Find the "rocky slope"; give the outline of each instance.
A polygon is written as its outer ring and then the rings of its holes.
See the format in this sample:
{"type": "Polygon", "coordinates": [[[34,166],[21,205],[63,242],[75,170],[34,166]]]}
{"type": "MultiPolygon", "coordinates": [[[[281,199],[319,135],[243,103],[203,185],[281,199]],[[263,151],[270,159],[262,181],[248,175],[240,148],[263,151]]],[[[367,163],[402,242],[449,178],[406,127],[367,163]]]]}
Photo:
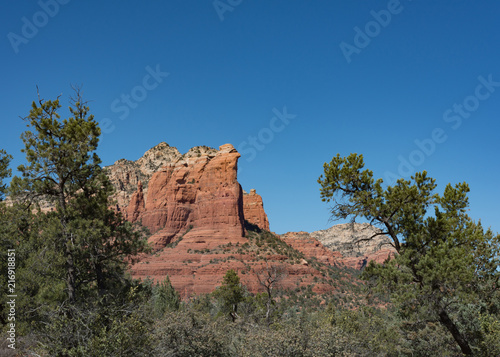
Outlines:
{"type": "Polygon", "coordinates": [[[384,235],[376,236],[372,239],[368,241],[359,241],[373,236],[381,231],[367,223],[348,223],[333,226],[329,229],[312,232],[310,236],[320,242],[326,247],[341,254],[343,263],[347,266],[358,269],[362,269],[370,260],[374,260],[379,263],[383,263],[387,258],[395,253],[395,249],[390,244],[390,239],[384,235]]]}
{"type": "MultiPolygon", "coordinates": [[[[228,237],[224,240],[218,239],[201,239],[187,234],[176,243],[171,244],[151,255],[144,255],[139,262],[131,267],[131,272],[134,277],[143,279],[150,278],[156,281],[163,280],[168,274],[173,285],[181,294],[184,298],[200,294],[209,293],[221,284],[223,277],[229,269],[234,269],[240,277],[242,282],[251,293],[263,292],[263,288],[258,284],[257,275],[269,266],[277,266],[283,269],[284,273],[279,288],[298,291],[302,288],[310,286],[313,291],[320,294],[336,291],[338,284],[330,275],[347,274],[337,267],[318,263],[309,258],[300,251],[293,248],[278,237],[268,233],[247,232],[247,237],[228,237]]],[[[326,251],[330,253],[332,261],[336,260],[332,251],[326,251]]],[[[357,280],[348,275],[347,281],[357,280]]]]}

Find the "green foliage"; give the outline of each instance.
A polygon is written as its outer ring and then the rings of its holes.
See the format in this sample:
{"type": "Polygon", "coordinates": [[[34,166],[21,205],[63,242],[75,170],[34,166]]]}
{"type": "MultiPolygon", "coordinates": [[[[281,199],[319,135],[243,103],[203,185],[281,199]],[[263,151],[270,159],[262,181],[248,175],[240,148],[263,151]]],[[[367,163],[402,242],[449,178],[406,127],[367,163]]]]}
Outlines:
{"type": "Polygon", "coordinates": [[[480,347],[481,355],[486,356],[495,356],[500,355],[500,320],[499,318],[489,314],[483,314],[479,316],[479,320],[481,327],[482,340],[480,347]]]}
{"type": "MultiPolygon", "coordinates": [[[[29,329],[30,323],[37,320],[42,312],[55,307],[64,297],[60,283],[60,276],[54,265],[61,261],[61,256],[53,249],[44,248],[39,239],[37,231],[42,225],[44,217],[34,215],[30,210],[20,205],[6,206],[0,202],[0,253],[5,259],[0,260],[0,278],[1,286],[7,288],[7,249],[14,249],[15,255],[15,270],[16,284],[14,288],[17,295],[16,304],[17,331],[22,333],[24,329],[29,329]]],[[[0,301],[0,320],[3,325],[7,323],[7,308],[4,301],[0,301]]]]}
{"type": "Polygon", "coordinates": [[[371,170],[362,170],[364,166],[362,155],[352,154],[345,159],[337,155],[330,163],[324,165],[324,175],[317,180],[321,185],[321,196],[325,202],[333,201],[332,214],[334,218],[362,217],[381,229],[382,234],[388,235],[399,255],[382,265],[371,262],[365,271],[364,278],[371,279],[381,289],[387,289],[406,320],[424,329],[429,326],[419,322],[439,323],[446,328],[464,354],[469,355],[482,343],[478,329],[479,323],[465,326],[462,321],[478,318],[478,314],[470,314],[464,319],[464,306],[472,304],[480,311],[491,304],[491,292],[498,291],[500,274],[498,268],[500,261],[499,236],[483,229],[480,223],[474,223],[466,213],[468,205],[467,195],[469,188],[467,184],[447,185],[442,196],[433,192],[436,186],[434,179],[427,177],[427,172],[417,173],[409,180],[399,179],[394,186],[383,187],[382,179],[374,180],[371,170]]]}
{"type": "Polygon", "coordinates": [[[208,315],[197,312],[187,311],[179,313],[167,313],[155,326],[155,331],[156,343],[152,355],[157,356],[176,356],[180,357],[201,356],[233,356],[230,352],[228,340],[231,336],[226,321],[219,319],[213,320],[208,315]]]}
{"type": "Polygon", "coordinates": [[[0,149],[0,202],[3,201],[5,192],[6,190],[6,184],[3,184],[3,180],[6,178],[10,177],[11,173],[11,169],[9,169],[9,164],[12,158],[12,156],[7,154],[4,149],[0,149]]]}
{"type": "Polygon", "coordinates": [[[125,294],[116,295],[107,299],[93,300],[86,303],[71,306],[67,309],[54,311],[49,315],[49,319],[43,327],[38,330],[39,352],[47,353],[51,356],[73,356],[78,357],[97,356],[150,356],[150,347],[153,342],[149,332],[151,328],[150,311],[145,309],[148,292],[143,290],[138,286],[131,285],[125,294]]]}
{"type": "Polygon", "coordinates": [[[348,345],[348,338],[336,328],[311,316],[296,317],[275,325],[270,329],[252,322],[244,321],[232,323],[222,318],[214,318],[207,314],[191,310],[181,312],[168,312],[163,319],[157,323],[154,331],[156,344],[152,355],[159,356],[255,356],[315,356],[349,356],[344,353],[348,345]]]}
{"type": "Polygon", "coordinates": [[[373,355],[402,355],[411,353],[406,342],[402,337],[400,321],[393,315],[391,311],[385,311],[366,306],[356,310],[336,309],[330,306],[328,310],[330,323],[338,328],[344,333],[350,336],[350,350],[358,355],[364,355],[368,356],[373,355]]]}
{"type": "MultiPolygon", "coordinates": [[[[18,167],[23,177],[14,177],[9,188],[12,200],[10,206],[0,203],[0,252],[3,256],[7,249],[16,249],[16,332],[21,339],[27,340],[40,351],[40,355],[61,356],[129,356],[149,355],[149,350],[143,350],[148,343],[151,311],[147,313],[149,297],[148,287],[131,282],[125,273],[127,259],[147,249],[146,242],[138,231],[111,209],[113,188],[100,165],[100,158],[95,154],[100,129],[76,89],[76,96],[71,102],[71,118],[60,120],[58,112],[60,107],[59,100],[33,103],[29,116],[25,119],[29,128],[23,135],[27,164],[18,167]],[[49,209],[42,212],[41,207],[49,209]]],[[[0,154],[0,181],[10,172],[6,169],[9,159],[2,150],[0,154]]],[[[7,321],[5,301],[0,303],[0,321],[3,327],[7,321]]],[[[5,259],[0,261],[0,281],[4,287],[6,272],[5,259]]],[[[24,355],[32,355],[34,349],[25,345],[24,355]]]]}
{"type": "Polygon", "coordinates": [[[176,311],[179,309],[181,300],[178,292],[174,289],[168,276],[168,274],[163,281],[155,286],[153,290],[154,309],[158,317],[159,316],[163,316],[166,311],[176,311]]]}
{"type": "Polygon", "coordinates": [[[238,304],[244,300],[245,290],[243,286],[241,285],[239,276],[237,274],[233,269],[229,269],[223,279],[222,285],[213,292],[213,296],[220,300],[222,302],[223,310],[224,312],[229,314],[233,321],[236,319],[237,315],[238,304]]]}
{"type": "Polygon", "coordinates": [[[53,249],[64,254],[64,263],[57,267],[65,270],[66,292],[70,302],[97,293],[101,295],[122,283],[125,266],[124,258],[146,250],[146,243],[130,224],[109,208],[113,188],[105,173],[99,165],[101,161],[95,152],[99,139],[100,129],[82,98],[80,91],[76,88],[75,97],[71,99],[70,111],[72,116],[61,121],[58,112],[60,108],[59,100],[33,102],[29,116],[25,118],[30,129],[22,134],[28,164],[19,166],[22,178],[14,177],[11,187],[12,194],[16,201],[37,205],[41,200],[55,205],[55,210],[46,216],[45,225],[38,230],[48,236],[47,244],[53,249]]]}

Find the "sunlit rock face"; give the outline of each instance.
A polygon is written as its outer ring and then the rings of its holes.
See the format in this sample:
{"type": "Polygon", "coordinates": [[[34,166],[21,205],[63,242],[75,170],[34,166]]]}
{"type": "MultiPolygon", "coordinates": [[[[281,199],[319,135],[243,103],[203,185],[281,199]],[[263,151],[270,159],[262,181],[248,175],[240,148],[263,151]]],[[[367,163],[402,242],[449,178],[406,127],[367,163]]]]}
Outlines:
{"type": "Polygon", "coordinates": [[[245,220],[252,224],[257,226],[261,229],[269,231],[269,223],[267,215],[264,209],[262,197],[258,194],[257,194],[255,189],[251,189],[249,193],[243,192],[243,207],[245,220]]]}
{"type": "Polygon", "coordinates": [[[147,194],[144,195],[142,185],[138,185],[138,189],[131,197],[130,203],[125,210],[126,218],[132,222],[139,221],[153,233],[150,241],[156,249],[160,249],[186,232],[190,228],[188,235],[203,237],[210,240],[215,236],[238,237],[244,237],[243,194],[237,179],[237,162],[240,155],[231,144],[221,145],[218,151],[196,147],[173,162],[169,162],[154,173],[149,181],[147,194]]]}

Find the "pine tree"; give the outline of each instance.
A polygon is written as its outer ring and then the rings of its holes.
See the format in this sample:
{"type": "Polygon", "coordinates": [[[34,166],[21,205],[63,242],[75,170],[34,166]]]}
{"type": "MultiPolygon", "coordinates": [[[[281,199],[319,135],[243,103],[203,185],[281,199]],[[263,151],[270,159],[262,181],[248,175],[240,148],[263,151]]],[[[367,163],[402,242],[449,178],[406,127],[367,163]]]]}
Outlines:
{"type": "Polygon", "coordinates": [[[83,99],[79,89],[75,87],[75,96],[70,99],[70,117],[61,121],[58,112],[61,106],[58,97],[55,101],[39,99],[37,105],[34,101],[29,115],[25,119],[30,130],[24,132],[21,138],[24,142],[27,165],[21,165],[18,169],[22,174],[22,178],[15,177],[12,182],[12,192],[17,201],[21,201],[36,205],[43,201],[56,206],[53,211],[46,215],[46,226],[42,232],[50,232],[56,249],[64,253],[67,299],[73,304],[79,297],[87,296],[89,292],[97,291],[101,295],[114,284],[120,283],[125,265],[124,258],[146,250],[146,244],[141,238],[123,218],[110,209],[113,188],[100,165],[101,161],[96,153],[100,132],[98,125],[83,99]]]}
{"type": "Polygon", "coordinates": [[[365,277],[374,279],[382,287],[392,293],[393,300],[400,308],[401,314],[410,321],[436,322],[441,324],[451,335],[463,354],[472,356],[482,343],[476,327],[471,327],[470,321],[472,317],[478,322],[480,312],[484,314],[499,314],[493,297],[498,296],[500,272],[498,268],[500,261],[500,236],[482,228],[481,224],[473,221],[467,214],[469,188],[467,184],[447,185],[442,195],[433,193],[436,187],[435,180],[427,176],[427,172],[417,173],[409,180],[400,179],[394,186],[383,187],[383,179],[374,180],[372,171],[364,169],[363,155],[352,154],[345,158],[336,155],[329,164],[324,164],[324,175],[317,180],[321,185],[322,201],[333,202],[332,217],[344,219],[362,217],[382,230],[375,235],[385,234],[391,238],[393,246],[398,253],[395,258],[382,265],[371,262],[365,271],[365,277]],[[466,307],[479,312],[466,318],[466,307]]]}

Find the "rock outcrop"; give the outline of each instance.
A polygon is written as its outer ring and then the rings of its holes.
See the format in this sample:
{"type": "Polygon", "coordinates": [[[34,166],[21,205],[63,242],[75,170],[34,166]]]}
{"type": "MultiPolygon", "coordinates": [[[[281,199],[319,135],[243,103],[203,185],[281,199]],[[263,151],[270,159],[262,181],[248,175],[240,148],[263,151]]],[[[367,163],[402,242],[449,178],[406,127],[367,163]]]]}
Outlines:
{"type": "Polygon", "coordinates": [[[332,251],[339,252],[342,256],[343,263],[351,268],[362,269],[369,261],[374,260],[379,263],[383,263],[387,258],[395,254],[395,249],[390,245],[391,241],[387,236],[383,235],[373,236],[381,231],[367,223],[348,223],[333,226],[325,230],[321,230],[310,233],[310,236],[316,239],[332,251]],[[364,241],[360,240],[375,236],[372,240],[364,241]]]}
{"type": "Polygon", "coordinates": [[[129,203],[125,211],[125,216],[129,221],[133,222],[137,221],[140,215],[145,209],[145,203],[143,190],[143,186],[141,180],[138,183],[137,191],[132,195],[129,203]]]}
{"type": "Polygon", "coordinates": [[[326,265],[341,266],[343,265],[342,254],[338,252],[328,249],[319,241],[306,232],[289,232],[280,236],[283,241],[295,249],[303,253],[307,263],[307,259],[314,259],[326,265]]]}
{"type": "Polygon", "coordinates": [[[213,150],[208,150],[198,147],[193,148],[186,154],[181,156],[174,162],[168,163],[153,174],[149,182],[147,195],[144,197],[142,186],[132,195],[129,206],[125,210],[127,219],[133,222],[140,221],[142,225],[148,228],[153,235],[150,239],[156,250],[185,235],[189,227],[189,237],[197,236],[201,239],[213,238],[219,236],[240,238],[244,236],[243,199],[242,189],[237,180],[237,161],[240,155],[231,144],[221,145],[219,151],[213,150]]]}
{"type": "Polygon", "coordinates": [[[138,262],[129,268],[133,278],[163,280],[167,274],[176,289],[185,297],[213,291],[219,285],[228,269],[235,269],[248,289],[254,293],[262,291],[255,276],[268,265],[278,265],[284,269],[286,277],[282,282],[282,288],[293,289],[310,285],[315,292],[325,293],[333,291],[334,285],[325,278],[327,266],[334,265],[337,256],[312,238],[302,240],[289,237],[289,243],[270,233],[244,232],[244,219],[264,230],[269,231],[269,222],[263,206],[262,197],[253,190],[245,196],[237,180],[237,162],[240,155],[231,144],[222,145],[218,150],[196,146],[183,155],[174,148],[162,143],[149,151],[138,161],[120,160],[112,166],[107,168],[118,192],[119,208],[130,222],[139,222],[148,228],[152,234],[149,239],[154,248],[154,253],[141,255],[138,262]],[[311,266],[308,262],[314,255],[321,256],[320,261],[325,267],[311,266]],[[254,238],[262,233],[268,238],[254,238]]]}
{"type": "MultiPolygon", "coordinates": [[[[143,193],[147,194],[150,179],[155,172],[165,165],[175,162],[182,157],[177,148],[169,146],[166,142],[162,142],[144,153],[142,157],[135,161],[123,159],[116,161],[113,165],[105,167],[108,176],[116,191],[114,198],[117,201],[118,207],[122,209],[129,205],[132,195],[136,190],[140,180],[143,185],[143,193]]],[[[200,151],[217,151],[204,146],[197,149],[200,151]]]]}
{"type": "Polygon", "coordinates": [[[174,287],[185,297],[213,291],[221,282],[228,269],[237,270],[243,283],[253,293],[263,291],[256,278],[258,272],[273,264],[281,267],[286,276],[281,283],[282,288],[299,291],[306,286],[319,293],[330,293],[340,288],[339,283],[357,280],[347,273],[337,273],[345,266],[361,269],[367,261],[373,259],[382,262],[393,251],[378,248],[381,237],[374,242],[354,245],[353,240],[374,232],[370,226],[355,227],[354,234],[341,224],[324,231],[288,233],[280,237],[269,233],[269,221],[264,210],[262,197],[253,189],[246,195],[237,180],[237,163],[240,155],[231,144],[222,145],[218,150],[203,146],[192,148],[184,155],[164,142],[147,151],[138,161],[121,160],[106,168],[109,176],[117,191],[118,208],[130,222],[139,222],[151,232],[149,240],[155,251],[151,254],[144,254],[138,257],[138,262],[129,268],[133,278],[163,280],[168,274],[174,287]],[[249,222],[249,231],[245,232],[245,220],[249,222]],[[342,280],[332,278],[342,275],[342,280]]]}
{"type": "Polygon", "coordinates": [[[245,220],[252,224],[257,226],[261,229],[269,231],[269,222],[266,214],[264,210],[262,197],[256,193],[256,189],[251,189],[249,194],[243,191],[243,204],[244,216],[245,220]]]}

